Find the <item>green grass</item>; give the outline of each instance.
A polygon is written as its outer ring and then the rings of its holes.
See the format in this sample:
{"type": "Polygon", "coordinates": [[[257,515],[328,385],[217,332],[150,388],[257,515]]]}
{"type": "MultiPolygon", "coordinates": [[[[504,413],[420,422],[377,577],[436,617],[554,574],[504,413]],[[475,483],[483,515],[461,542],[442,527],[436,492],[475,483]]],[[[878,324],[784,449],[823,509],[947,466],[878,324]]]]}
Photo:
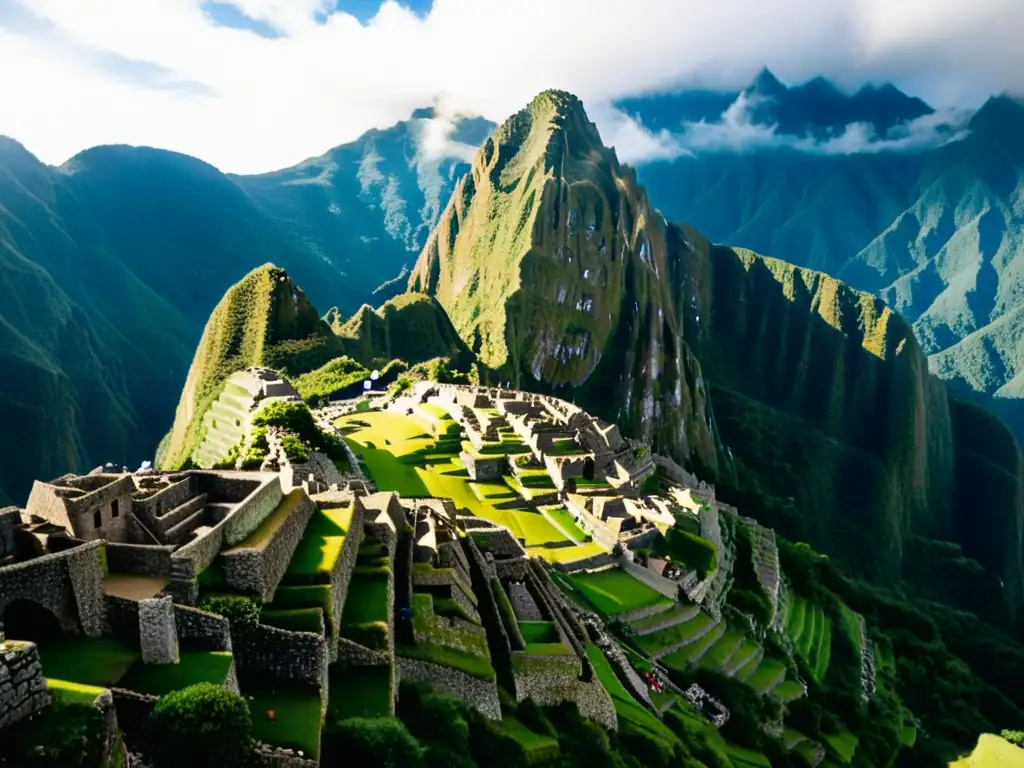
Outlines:
{"type": "Polygon", "coordinates": [[[700,658],[725,632],[725,628],[723,624],[718,624],[700,637],[685,645],[662,659],[662,663],[666,666],[684,670],[688,664],[700,658]]]}
{"type": "MultiPolygon", "coordinates": [[[[398,413],[376,412],[349,416],[339,420],[339,424],[353,426],[355,422],[364,422],[370,425],[358,427],[346,435],[347,441],[381,491],[394,491],[405,497],[434,497],[451,499],[458,508],[508,528],[517,538],[525,539],[528,547],[538,547],[570,541],[541,514],[516,501],[517,497],[501,482],[473,482],[457,456],[458,446],[449,454],[438,451],[435,441],[414,418],[398,413]]],[[[570,554],[552,549],[551,559],[579,559],[590,555],[580,551],[570,554]]],[[[547,551],[539,549],[534,553],[547,557],[547,551]]]]}
{"type": "Polygon", "coordinates": [[[291,560],[281,583],[287,584],[329,583],[332,572],[341,554],[345,539],[354,511],[351,506],[337,509],[317,510],[308,524],[291,560]]]}
{"type": "Polygon", "coordinates": [[[255,694],[248,704],[251,712],[253,738],[275,746],[303,751],[304,755],[316,759],[319,755],[321,724],[321,698],[317,695],[255,694]],[[274,721],[269,720],[268,710],[274,710],[274,721]]]}
{"type": "Polygon", "coordinates": [[[635,637],[635,643],[643,652],[652,653],[677,644],[683,641],[689,641],[714,622],[711,616],[701,611],[687,621],[650,634],[635,637]]]}
{"type": "Polygon", "coordinates": [[[522,636],[527,643],[544,643],[557,642],[559,637],[553,621],[520,621],[519,626],[522,636]]]}
{"type": "Polygon", "coordinates": [[[779,673],[785,669],[785,664],[778,660],[765,658],[760,663],[755,671],[743,681],[745,682],[760,693],[766,693],[772,684],[778,677],[779,673]]]}
{"type": "Polygon", "coordinates": [[[616,568],[593,573],[571,575],[570,579],[575,588],[601,613],[610,616],[660,604],[672,605],[672,601],[620,569],[616,568]]]}
{"type": "Polygon", "coordinates": [[[780,683],[771,693],[783,701],[790,701],[796,698],[803,696],[805,692],[803,686],[795,680],[787,678],[780,683]]]}
{"type": "Polygon", "coordinates": [[[560,642],[545,642],[543,643],[528,643],[525,650],[527,654],[536,655],[556,655],[560,656],[569,655],[573,653],[572,649],[560,642]]]}
{"type": "Polygon", "coordinates": [[[318,608],[295,608],[297,609],[269,610],[263,610],[260,615],[260,623],[292,631],[320,633],[325,626],[322,609],[318,608]]]}
{"type": "Polygon", "coordinates": [[[577,543],[581,543],[585,541],[586,535],[578,525],[568,510],[563,507],[554,507],[546,509],[547,514],[577,543]]]}
{"type": "Polygon", "coordinates": [[[744,635],[744,629],[735,627],[728,627],[725,632],[707,651],[698,663],[701,668],[715,671],[719,670],[724,664],[738,649],[742,642],[744,635]]]}
{"type": "Polygon", "coordinates": [[[342,619],[342,626],[363,624],[373,622],[387,622],[387,610],[388,581],[385,577],[367,576],[357,572],[353,574],[345,602],[342,619]]]}
{"type": "Polygon", "coordinates": [[[414,645],[396,645],[395,650],[396,655],[412,659],[416,659],[450,667],[482,680],[489,681],[494,679],[495,673],[489,659],[434,643],[418,643],[414,645]]]}
{"type": "Polygon", "coordinates": [[[180,654],[180,662],[176,664],[144,664],[140,661],[135,664],[121,682],[120,687],[148,694],[161,695],[202,682],[209,682],[221,686],[227,678],[233,660],[230,652],[214,651],[216,652],[184,652],[180,654]]]}
{"type": "Polygon", "coordinates": [[[851,764],[859,740],[857,736],[846,731],[836,734],[823,734],[823,738],[832,752],[838,758],[845,764],[851,764]]]}
{"type": "Polygon", "coordinates": [[[85,705],[93,705],[96,698],[106,690],[104,687],[83,684],[50,678],[47,678],[47,688],[53,700],[66,704],[85,705]]]}
{"type": "Polygon", "coordinates": [[[691,613],[696,616],[700,609],[694,610],[696,606],[687,602],[683,602],[668,610],[650,617],[631,622],[631,626],[636,630],[641,630],[655,626],[681,615],[685,615],[691,613]]]}
{"type": "Polygon", "coordinates": [[[38,649],[45,677],[81,684],[108,687],[117,685],[140,656],[138,652],[129,649],[108,637],[95,638],[73,637],[42,645],[38,649]]]}
{"type": "Polygon", "coordinates": [[[391,711],[391,679],[392,671],[390,666],[367,666],[342,668],[335,664],[330,669],[327,717],[328,726],[350,717],[378,717],[387,716],[391,711]]]}
{"type": "Polygon", "coordinates": [[[638,729],[651,735],[655,740],[668,745],[673,744],[677,739],[670,729],[632,697],[621,683],[601,650],[595,644],[587,643],[586,651],[596,676],[610,696],[620,721],[628,722],[638,729]]]}
{"type": "Polygon", "coordinates": [[[323,611],[325,623],[329,628],[332,624],[332,616],[333,608],[331,586],[326,584],[315,585],[281,586],[276,590],[273,602],[265,606],[265,610],[274,611],[282,611],[296,609],[318,608],[323,611]]]}
{"type": "Polygon", "coordinates": [[[1017,747],[999,736],[992,734],[981,734],[977,744],[972,753],[950,764],[950,768],[1017,768],[1024,765],[1024,749],[1017,747]]]}
{"type": "MultiPolygon", "coordinates": [[[[790,607],[786,616],[785,631],[792,641],[799,657],[803,661],[814,680],[818,682],[823,681],[830,662],[832,624],[821,606],[814,604],[795,594],[789,594],[790,607]]],[[[859,631],[856,643],[859,647],[859,631]]],[[[849,621],[855,621],[854,617],[849,617],[849,621]]]]}
{"type": "Polygon", "coordinates": [[[532,731],[515,716],[506,714],[501,721],[495,724],[495,728],[500,732],[516,741],[523,749],[527,755],[528,761],[532,758],[536,760],[540,753],[549,753],[556,754],[558,750],[558,744],[557,740],[545,734],[538,734],[532,731]]]}

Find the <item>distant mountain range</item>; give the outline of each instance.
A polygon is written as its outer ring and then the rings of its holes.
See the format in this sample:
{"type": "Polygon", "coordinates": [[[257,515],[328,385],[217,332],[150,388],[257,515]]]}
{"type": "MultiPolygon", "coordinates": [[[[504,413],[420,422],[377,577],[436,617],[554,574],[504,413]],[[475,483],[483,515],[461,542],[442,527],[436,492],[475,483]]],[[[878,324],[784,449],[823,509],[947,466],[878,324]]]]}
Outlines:
{"type": "Polygon", "coordinates": [[[1024,343],[1024,241],[1021,236],[1024,212],[1024,104],[1004,95],[990,99],[962,126],[944,124],[927,105],[887,85],[846,96],[821,79],[788,89],[765,71],[744,91],[728,94],[694,92],[627,100],[619,104],[651,131],[672,131],[686,148],[687,126],[702,120],[714,127],[739,99],[758,95],[765,99],[744,115],[753,125],[771,126],[777,135],[809,137],[818,142],[841,135],[851,123],[871,124],[870,140],[844,153],[834,146],[829,152],[784,140],[685,152],[671,160],[645,163],[637,171],[652,200],[669,218],[691,222],[716,242],[745,247],[834,275],[855,287],[878,295],[911,322],[935,372],[950,382],[954,391],[994,409],[1024,438],[1024,343]],[[931,142],[901,145],[915,122],[933,133],[931,142]]]}
{"type": "Polygon", "coordinates": [[[451,125],[426,108],[386,130],[377,130],[290,169],[260,176],[228,176],[193,157],[144,147],[104,146],[84,151],[58,168],[47,167],[16,141],[0,138],[0,423],[20,438],[19,451],[4,452],[0,464],[0,502],[25,500],[32,477],[51,477],[110,459],[132,463],[149,459],[170,421],[196,344],[214,306],[239,276],[268,261],[278,264],[308,287],[311,300],[320,307],[336,306],[347,319],[366,301],[376,304],[405,289],[398,276],[414,262],[458,178],[469,169],[468,158],[493,127],[484,119],[463,119],[451,125]]]}

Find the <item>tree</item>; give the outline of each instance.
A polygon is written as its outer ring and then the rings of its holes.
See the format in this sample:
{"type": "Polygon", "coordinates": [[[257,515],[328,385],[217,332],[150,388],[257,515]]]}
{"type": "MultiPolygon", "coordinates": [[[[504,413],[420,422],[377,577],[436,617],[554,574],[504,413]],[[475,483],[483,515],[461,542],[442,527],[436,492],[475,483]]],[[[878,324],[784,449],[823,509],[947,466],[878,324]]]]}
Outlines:
{"type": "Polygon", "coordinates": [[[370,718],[355,717],[344,720],[336,726],[334,733],[338,754],[345,756],[346,763],[351,765],[376,766],[383,768],[416,768],[424,765],[424,748],[409,732],[399,719],[392,717],[370,718]]]}
{"type": "Polygon", "coordinates": [[[150,756],[156,768],[177,768],[182,765],[197,768],[240,768],[247,764],[252,749],[251,730],[251,719],[247,703],[238,694],[210,683],[200,683],[168,694],[159,700],[150,715],[147,723],[150,747],[150,756]]]}

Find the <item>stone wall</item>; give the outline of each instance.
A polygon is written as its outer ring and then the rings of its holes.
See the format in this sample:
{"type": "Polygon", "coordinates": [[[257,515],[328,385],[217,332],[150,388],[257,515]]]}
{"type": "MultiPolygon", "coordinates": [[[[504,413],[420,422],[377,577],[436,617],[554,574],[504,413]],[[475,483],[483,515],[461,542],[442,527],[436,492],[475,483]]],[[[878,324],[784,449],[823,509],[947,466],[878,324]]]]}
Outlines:
{"type": "Polygon", "coordinates": [[[257,741],[254,747],[252,755],[248,763],[249,768],[317,768],[320,764],[318,760],[305,756],[299,756],[294,750],[277,748],[257,741]]]}
{"type": "Polygon", "coordinates": [[[173,546],[142,545],[107,542],[106,547],[108,570],[113,573],[135,574],[152,577],[169,577],[171,573],[171,557],[174,550],[173,546]]]}
{"type": "Polygon", "coordinates": [[[116,641],[125,646],[134,650],[140,649],[139,619],[139,601],[108,595],[105,599],[107,632],[113,636],[116,641]]]}
{"type": "MultiPolygon", "coordinates": [[[[286,570],[309,521],[316,510],[315,505],[303,491],[291,491],[301,495],[287,519],[273,532],[270,541],[260,548],[235,548],[221,553],[220,559],[227,583],[237,591],[258,593],[266,604],[271,602],[278,585],[286,570]]],[[[281,503],[291,503],[287,500],[281,503]]]]}
{"type": "Polygon", "coordinates": [[[498,720],[502,718],[496,680],[485,681],[451,668],[419,660],[396,657],[401,680],[405,681],[426,683],[443,693],[461,699],[478,710],[486,717],[493,720],[498,720]]]}
{"type": "Polygon", "coordinates": [[[656,573],[632,561],[629,557],[624,556],[619,558],[619,564],[622,569],[669,599],[678,600],[679,596],[679,584],[656,573]]]}
{"type": "Polygon", "coordinates": [[[586,558],[568,563],[554,563],[552,567],[560,571],[568,573],[575,573],[603,568],[615,564],[615,559],[609,554],[603,553],[599,553],[586,558]]]}
{"type": "Polygon", "coordinates": [[[49,706],[50,700],[36,646],[32,643],[15,643],[7,642],[5,651],[0,652],[0,728],[16,723],[49,706]]]}
{"type": "Polygon", "coordinates": [[[104,766],[111,765],[110,760],[120,735],[120,728],[112,693],[108,690],[104,690],[94,701],[93,706],[99,710],[104,717],[105,731],[103,741],[103,748],[99,757],[99,764],[104,766]]]}
{"type": "Polygon", "coordinates": [[[329,634],[332,640],[330,649],[331,661],[336,660],[338,655],[338,640],[340,633],[340,625],[349,586],[363,535],[363,511],[359,505],[355,505],[348,532],[346,533],[341,554],[334,566],[330,577],[331,589],[332,612],[329,634]]]}
{"type": "Polygon", "coordinates": [[[170,596],[143,600],[139,604],[139,630],[142,659],[145,664],[176,664],[179,660],[178,640],[176,630],[174,605],[170,596]]]}
{"type": "Polygon", "coordinates": [[[328,487],[332,485],[341,485],[345,480],[333,462],[325,454],[318,452],[310,452],[308,461],[297,464],[286,463],[281,469],[280,475],[282,486],[287,489],[300,486],[312,475],[315,482],[328,487]]]}
{"type": "Polygon", "coordinates": [[[132,508],[132,495],[135,490],[135,482],[131,475],[125,474],[120,476],[98,475],[81,476],[67,475],[51,483],[35,481],[26,508],[28,512],[65,528],[81,539],[123,541],[127,540],[127,524],[132,508]]]}
{"type": "Polygon", "coordinates": [[[475,481],[500,479],[504,473],[507,463],[505,456],[495,456],[473,455],[463,450],[459,455],[466,468],[470,478],[475,481]]]}
{"type": "Polygon", "coordinates": [[[103,558],[105,554],[102,542],[94,542],[66,551],[69,577],[77,605],[79,621],[84,634],[90,637],[102,636],[106,622],[105,613],[104,569],[103,558]]]}
{"type": "Polygon", "coordinates": [[[386,651],[375,651],[341,636],[337,642],[336,662],[342,664],[347,664],[353,666],[391,666],[391,655],[386,651]]]}
{"type": "Polygon", "coordinates": [[[248,681],[256,681],[262,684],[269,682],[302,683],[316,687],[326,696],[329,655],[325,638],[317,634],[306,632],[295,632],[259,624],[254,628],[234,633],[232,637],[233,653],[239,678],[243,685],[248,681]]]}
{"type": "Polygon", "coordinates": [[[232,651],[232,644],[229,621],[222,616],[187,606],[174,605],[176,631],[181,649],[187,651],[232,651]]]}
{"type": "Polygon", "coordinates": [[[0,508],[0,559],[16,552],[14,532],[20,523],[20,510],[14,507],[0,508]]]}
{"type": "MultiPolygon", "coordinates": [[[[243,499],[225,520],[224,541],[227,546],[233,546],[243,540],[251,533],[276,509],[284,495],[279,479],[276,478],[259,486],[243,499]]],[[[213,485],[227,495],[241,484],[248,481],[218,476],[213,485]]]]}
{"type": "Polygon", "coordinates": [[[518,702],[530,697],[537,703],[543,705],[553,705],[566,700],[568,691],[580,677],[582,673],[582,662],[575,654],[561,655],[546,655],[534,654],[527,651],[513,651],[512,656],[512,668],[515,685],[515,692],[518,702]]]}
{"type": "Polygon", "coordinates": [[[125,735],[126,741],[133,745],[144,743],[147,718],[159,700],[159,696],[138,693],[134,691],[114,687],[111,692],[120,727],[125,735]]]}
{"type": "Polygon", "coordinates": [[[103,543],[97,541],[0,569],[0,622],[9,603],[18,599],[30,600],[46,608],[54,614],[64,631],[74,633],[80,630],[90,636],[100,636],[105,623],[105,607],[102,581],[103,575],[99,549],[103,543]]]}

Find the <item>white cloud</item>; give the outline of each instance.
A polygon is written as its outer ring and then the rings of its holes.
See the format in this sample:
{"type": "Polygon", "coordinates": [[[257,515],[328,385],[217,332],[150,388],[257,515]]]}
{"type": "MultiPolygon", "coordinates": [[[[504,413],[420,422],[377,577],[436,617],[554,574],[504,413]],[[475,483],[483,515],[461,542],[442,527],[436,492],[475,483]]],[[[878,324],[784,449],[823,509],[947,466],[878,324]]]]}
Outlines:
{"type": "Polygon", "coordinates": [[[681,124],[679,133],[666,138],[677,148],[676,155],[718,152],[741,152],[767,148],[789,148],[812,153],[839,155],[846,154],[918,150],[941,145],[964,137],[970,111],[955,108],[944,108],[891,129],[885,138],[878,137],[873,126],[867,123],[851,123],[838,135],[822,140],[779,133],[776,126],[752,121],[753,111],[762,103],[763,97],[741,94],[717,122],[702,121],[681,124]]]}
{"type": "MultiPolygon", "coordinates": [[[[545,88],[558,87],[575,92],[596,112],[613,98],[693,80],[712,87],[739,87],[765,63],[787,82],[822,74],[850,87],[866,79],[914,82],[922,70],[932,79],[922,97],[957,99],[1003,89],[1024,90],[1024,50],[1014,33],[1024,27],[1024,4],[1017,0],[903,0],[894,6],[889,0],[723,0],[700,4],[666,0],[440,0],[422,19],[390,0],[366,26],[346,14],[333,14],[324,25],[315,20],[328,4],[325,0],[230,0],[247,15],[273,26],[283,36],[270,40],[251,32],[216,26],[202,10],[202,0],[2,0],[0,14],[0,132],[17,138],[48,163],[59,163],[88,146],[104,143],[148,144],[194,154],[228,171],[253,172],[286,166],[356,137],[370,127],[391,125],[443,92],[453,108],[501,121],[545,88]],[[42,20],[53,33],[47,34],[11,22],[17,11],[42,20]]],[[[649,136],[628,120],[608,114],[598,123],[625,159],[679,150],[673,136],[649,136]]]]}

